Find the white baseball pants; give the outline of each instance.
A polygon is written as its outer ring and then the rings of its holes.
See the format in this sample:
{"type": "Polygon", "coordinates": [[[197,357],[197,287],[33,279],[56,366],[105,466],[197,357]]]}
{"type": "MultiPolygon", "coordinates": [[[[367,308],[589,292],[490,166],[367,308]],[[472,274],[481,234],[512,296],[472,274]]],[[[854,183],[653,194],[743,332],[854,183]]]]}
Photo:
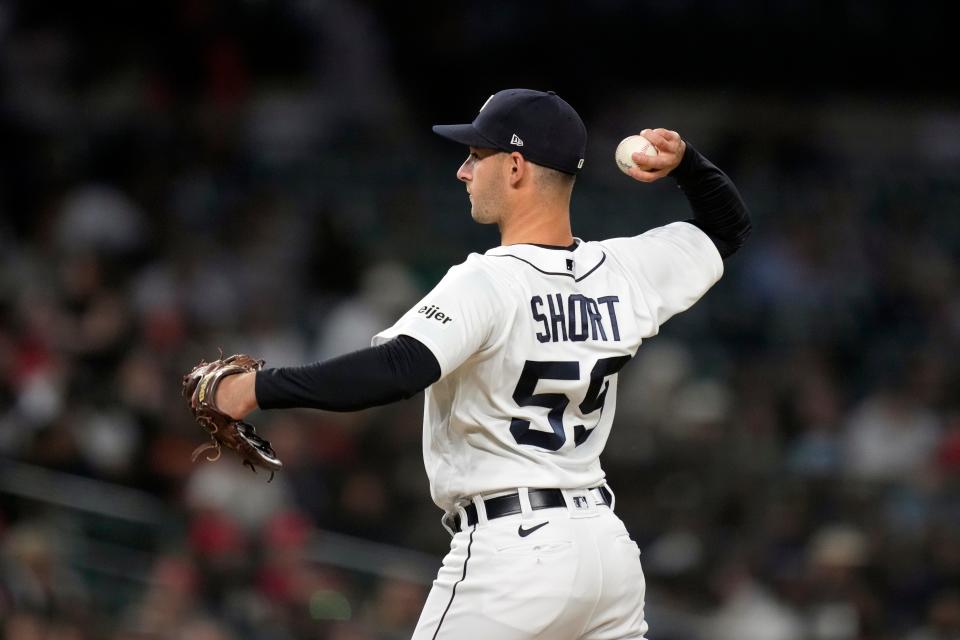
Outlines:
{"type": "Polygon", "coordinates": [[[622,521],[590,491],[563,490],[568,506],[531,511],[527,502],[524,513],[488,520],[478,499],[478,522],[456,533],[428,597],[412,640],[609,640],[644,639],[647,627],[644,617],[645,581],[636,544],[629,536],[622,521]]]}

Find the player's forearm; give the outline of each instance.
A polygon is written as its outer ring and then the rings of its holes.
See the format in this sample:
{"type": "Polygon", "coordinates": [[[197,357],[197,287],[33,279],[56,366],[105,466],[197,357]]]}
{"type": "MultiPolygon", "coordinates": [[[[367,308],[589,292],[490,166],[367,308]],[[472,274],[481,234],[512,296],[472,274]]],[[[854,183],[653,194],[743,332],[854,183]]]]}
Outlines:
{"type": "Polygon", "coordinates": [[[440,367],[433,353],[420,342],[407,336],[400,336],[384,344],[358,351],[326,361],[303,366],[265,369],[257,373],[255,384],[256,401],[262,409],[303,407],[335,411],[353,411],[386,404],[413,396],[440,378],[440,367]]]}
{"type": "Polygon", "coordinates": [[[716,245],[722,257],[726,258],[741,247],[751,231],[749,212],[737,189],[728,176],[687,143],[681,164],[670,175],[677,180],[679,186],[687,198],[695,216],[690,222],[706,233],[716,245]]]}

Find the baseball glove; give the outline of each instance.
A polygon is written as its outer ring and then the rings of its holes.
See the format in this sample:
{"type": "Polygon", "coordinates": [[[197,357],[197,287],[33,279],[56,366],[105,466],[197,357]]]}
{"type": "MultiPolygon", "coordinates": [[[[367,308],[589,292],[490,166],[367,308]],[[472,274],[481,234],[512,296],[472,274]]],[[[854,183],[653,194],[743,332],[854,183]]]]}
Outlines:
{"type": "Polygon", "coordinates": [[[235,419],[218,409],[214,401],[217,388],[223,378],[230,375],[260,370],[264,364],[264,360],[257,360],[247,355],[239,354],[223,358],[221,353],[221,358],[209,363],[202,361],[182,378],[182,392],[197,423],[209,432],[211,441],[196,448],[191,456],[194,462],[205,452],[214,449],[214,453],[206,457],[210,462],[219,459],[222,446],[235,450],[243,460],[243,464],[250,467],[255,473],[258,466],[271,471],[271,481],[276,470],[282,468],[282,464],[268,441],[257,435],[253,425],[235,419]]]}

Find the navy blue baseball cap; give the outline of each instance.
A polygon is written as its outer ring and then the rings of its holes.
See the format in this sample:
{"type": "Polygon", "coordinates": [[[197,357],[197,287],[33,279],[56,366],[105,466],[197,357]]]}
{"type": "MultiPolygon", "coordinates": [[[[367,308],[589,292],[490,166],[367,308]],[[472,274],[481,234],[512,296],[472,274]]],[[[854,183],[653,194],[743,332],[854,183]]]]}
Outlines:
{"type": "Polygon", "coordinates": [[[529,161],[570,174],[576,174],[583,166],[587,137],[585,125],[573,107],[552,91],[544,92],[526,89],[507,89],[492,95],[481,108],[479,113],[471,124],[435,125],[433,131],[443,137],[462,144],[479,148],[490,148],[508,152],[518,151],[529,161]]]}

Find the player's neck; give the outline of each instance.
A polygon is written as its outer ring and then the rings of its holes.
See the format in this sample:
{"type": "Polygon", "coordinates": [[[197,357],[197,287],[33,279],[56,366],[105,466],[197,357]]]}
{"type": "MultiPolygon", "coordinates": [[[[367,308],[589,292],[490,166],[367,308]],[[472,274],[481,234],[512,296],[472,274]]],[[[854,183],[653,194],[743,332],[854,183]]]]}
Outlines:
{"type": "Polygon", "coordinates": [[[568,208],[555,207],[547,209],[539,208],[531,208],[519,211],[505,220],[500,221],[501,245],[523,244],[541,244],[557,246],[567,246],[573,243],[573,238],[569,212],[568,208]]]}

